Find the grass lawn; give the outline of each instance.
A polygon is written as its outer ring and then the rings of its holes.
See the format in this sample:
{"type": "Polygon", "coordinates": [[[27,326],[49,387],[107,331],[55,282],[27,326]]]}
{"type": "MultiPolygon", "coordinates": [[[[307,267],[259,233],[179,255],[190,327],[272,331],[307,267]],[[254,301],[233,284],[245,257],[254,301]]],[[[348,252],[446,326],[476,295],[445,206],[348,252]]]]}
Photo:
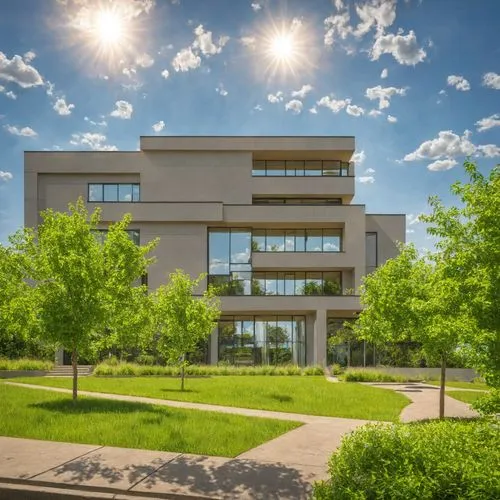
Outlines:
{"type": "MultiPolygon", "coordinates": [[[[203,403],[317,415],[387,421],[397,421],[401,410],[410,402],[405,396],[388,389],[366,386],[355,383],[330,383],[322,376],[221,376],[190,378],[186,379],[186,391],[180,392],[180,379],[168,377],[152,377],[108,378],[91,376],[79,379],[79,388],[83,390],[203,403]]],[[[55,378],[42,377],[17,379],[16,382],[22,382],[59,387],[70,388],[72,383],[71,378],[55,378]]]]}
{"type": "Polygon", "coordinates": [[[297,422],[255,418],[194,410],[169,408],[151,405],[81,397],[75,406],[68,395],[11,386],[0,383],[0,435],[5,436],[90,444],[234,457],[301,425],[297,422]]]}
{"type": "MultiPolygon", "coordinates": [[[[470,382],[450,381],[446,381],[446,385],[447,387],[463,389],[484,390],[489,390],[492,388],[481,382],[470,382]]],[[[426,381],[426,383],[437,386],[441,385],[439,381],[426,381]]]]}
{"type": "Polygon", "coordinates": [[[471,404],[480,397],[485,395],[485,393],[477,391],[476,392],[472,391],[464,391],[454,390],[452,391],[447,391],[446,394],[451,397],[455,399],[459,400],[465,403],[471,404]]]}

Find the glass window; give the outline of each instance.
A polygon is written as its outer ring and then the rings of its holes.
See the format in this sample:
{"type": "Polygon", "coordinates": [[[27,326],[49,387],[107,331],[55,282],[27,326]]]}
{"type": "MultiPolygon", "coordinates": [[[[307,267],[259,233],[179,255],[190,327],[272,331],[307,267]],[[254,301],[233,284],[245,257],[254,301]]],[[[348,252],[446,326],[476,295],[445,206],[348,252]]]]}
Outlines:
{"type": "Polygon", "coordinates": [[[281,272],[278,272],[277,281],[277,295],[285,295],[285,273],[281,272]]]}
{"type": "Polygon", "coordinates": [[[268,295],[277,295],[277,273],[266,272],[265,275],[266,280],[265,285],[265,294],[268,295]]]}
{"type": "Polygon", "coordinates": [[[266,233],[265,229],[255,229],[254,231],[253,229],[252,242],[252,251],[260,252],[265,251],[266,247],[265,241],[266,237],[266,233]]]}
{"type": "Polygon", "coordinates": [[[305,293],[304,286],[305,288],[305,273],[303,272],[296,272],[295,275],[295,295],[304,295],[305,293]]]}
{"type": "Polygon", "coordinates": [[[253,274],[251,285],[251,295],[265,295],[266,285],[265,273],[261,273],[257,272],[253,274]]]}
{"type": "Polygon", "coordinates": [[[123,202],[132,202],[132,185],[130,184],[119,184],[118,187],[118,201],[123,202]]]}
{"type": "Polygon", "coordinates": [[[253,162],[253,168],[252,175],[255,176],[265,176],[266,174],[266,162],[262,160],[257,160],[253,162]]]}
{"type": "Polygon", "coordinates": [[[312,161],[310,160],[305,162],[305,175],[308,176],[321,176],[322,174],[322,161],[318,160],[317,160],[312,161]]]}
{"type": "Polygon", "coordinates": [[[366,263],[367,273],[372,272],[376,268],[378,264],[377,259],[377,232],[370,232],[366,234],[366,263]]]}
{"type": "Polygon", "coordinates": [[[326,176],[340,176],[341,174],[341,162],[339,161],[324,161],[323,164],[323,175],[326,176]]]}
{"type": "Polygon", "coordinates": [[[116,202],[118,199],[118,185],[116,184],[105,184],[104,187],[104,202],[116,202]]]}
{"type": "Polygon", "coordinates": [[[306,272],[306,280],[303,293],[305,295],[323,295],[322,278],[321,272],[306,272]]]}
{"type": "Polygon", "coordinates": [[[296,230],[295,233],[296,234],[295,239],[295,251],[298,252],[304,252],[306,249],[305,244],[306,240],[305,235],[305,230],[296,230]]]}
{"type": "Polygon", "coordinates": [[[307,229],[306,232],[306,252],[321,252],[323,247],[322,242],[322,229],[307,229]]]}
{"type": "Polygon", "coordinates": [[[340,252],[342,247],[341,244],[341,230],[337,229],[323,229],[323,252],[340,252]]]}
{"type": "Polygon", "coordinates": [[[220,274],[229,275],[229,231],[224,229],[214,229],[209,231],[209,274],[220,274]]]}
{"type": "Polygon", "coordinates": [[[349,175],[349,171],[350,163],[348,162],[342,162],[341,165],[341,175],[343,176],[347,176],[349,175]]]}
{"type": "Polygon", "coordinates": [[[231,263],[248,263],[250,260],[251,236],[251,232],[248,230],[244,230],[232,229],[230,234],[231,256],[231,263]]]}
{"type": "Polygon", "coordinates": [[[285,231],[285,251],[290,252],[294,252],[295,250],[295,240],[296,230],[289,230],[285,231]]]}
{"type": "Polygon", "coordinates": [[[341,284],[341,272],[323,272],[323,291],[324,295],[338,295],[342,293],[341,284]]]}
{"type": "Polygon", "coordinates": [[[102,202],[103,200],[103,185],[101,184],[89,184],[88,187],[89,188],[88,195],[88,201],[91,202],[102,202]]]}
{"type": "Polygon", "coordinates": [[[266,230],[266,252],[283,252],[285,247],[284,239],[285,235],[283,230],[266,230]]]}
{"type": "Polygon", "coordinates": [[[140,185],[138,184],[133,184],[132,187],[132,201],[135,202],[139,202],[140,200],[140,185]]]}
{"type": "Polygon", "coordinates": [[[289,176],[303,176],[304,174],[304,162],[302,161],[287,161],[286,164],[286,175],[289,176]]]}
{"type": "Polygon", "coordinates": [[[140,234],[139,230],[127,230],[127,232],[129,235],[129,236],[136,245],[140,245],[140,234]]]}
{"type": "Polygon", "coordinates": [[[286,174],[285,161],[283,160],[270,160],[266,162],[267,170],[267,175],[270,176],[283,176],[286,174]]]}
{"type": "Polygon", "coordinates": [[[295,294],[295,277],[294,273],[284,273],[284,294],[290,296],[296,295],[295,294]]]}

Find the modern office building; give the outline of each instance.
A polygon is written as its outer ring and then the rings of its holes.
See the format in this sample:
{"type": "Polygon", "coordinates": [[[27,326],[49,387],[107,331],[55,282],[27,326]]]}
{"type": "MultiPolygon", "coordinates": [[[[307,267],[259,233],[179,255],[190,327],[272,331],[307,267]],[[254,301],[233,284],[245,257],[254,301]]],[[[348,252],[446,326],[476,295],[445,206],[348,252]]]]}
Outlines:
{"type": "Polygon", "coordinates": [[[209,342],[205,353],[207,362],[225,361],[238,364],[282,363],[323,364],[327,363],[327,340],[345,320],[354,318],[361,308],[357,292],[363,276],[397,253],[396,241],[405,240],[405,215],[367,214],[364,205],[352,203],[355,191],[355,167],[351,160],[355,147],[354,137],[141,137],[139,152],[27,152],[25,156],[25,225],[36,226],[40,210],[48,208],[63,211],[80,196],[85,199],[89,208],[102,207],[103,228],[126,213],[132,213],[131,236],[142,244],[157,236],[161,239],[155,251],[157,261],[149,270],[148,286],[153,289],[165,282],[169,273],[180,267],[193,276],[207,272],[207,283],[224,284],[225,295],[221,298],[223,315],[209,342]]]}

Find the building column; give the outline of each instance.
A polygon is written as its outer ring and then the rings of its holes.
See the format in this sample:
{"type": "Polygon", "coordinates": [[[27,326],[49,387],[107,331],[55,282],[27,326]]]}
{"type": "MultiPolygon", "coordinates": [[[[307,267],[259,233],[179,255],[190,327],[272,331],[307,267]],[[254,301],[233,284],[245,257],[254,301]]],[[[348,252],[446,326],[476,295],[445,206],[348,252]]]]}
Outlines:
{"type": "Polygon", "coordinates": [[[218,361],[218,327],[215,327],[211,334],[210,338],[209,351],[209,361],[210,365],[217,365],[218,361]]]}
{"type": "Polygon", "coordinates": [[[326,366],[327,360],[327,310],[316,310],[316,317],[314,325],[314,363],[322,366],[326,366]]]}
{"type": "Polygon", "coordinates": [[[315,353],[314,331],[315,317],[314,313],[308,313],[306,316],[306,365],[313,365],[315,362],[315,358],[314,351],[315,353]]]}
{"type": "Polygon", "coordinates": [[[62,366],[64,363],[64,349],[62,348],[60,348],[56,350],[55,355],[55,365],[58,366],[62,366]]]}

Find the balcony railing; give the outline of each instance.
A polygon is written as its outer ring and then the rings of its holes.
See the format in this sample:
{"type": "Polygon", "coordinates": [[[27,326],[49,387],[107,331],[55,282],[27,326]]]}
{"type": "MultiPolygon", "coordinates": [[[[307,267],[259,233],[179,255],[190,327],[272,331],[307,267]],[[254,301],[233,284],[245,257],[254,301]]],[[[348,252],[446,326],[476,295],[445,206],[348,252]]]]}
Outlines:
{"type": "Polygon", "coordinates": [[[279,176],[294,177],[317,176],[328,176],[345,177],[349,176],[349,162],[343,162],[336,160],[254,160],[253,165],[252,176],[279,176]]]}

